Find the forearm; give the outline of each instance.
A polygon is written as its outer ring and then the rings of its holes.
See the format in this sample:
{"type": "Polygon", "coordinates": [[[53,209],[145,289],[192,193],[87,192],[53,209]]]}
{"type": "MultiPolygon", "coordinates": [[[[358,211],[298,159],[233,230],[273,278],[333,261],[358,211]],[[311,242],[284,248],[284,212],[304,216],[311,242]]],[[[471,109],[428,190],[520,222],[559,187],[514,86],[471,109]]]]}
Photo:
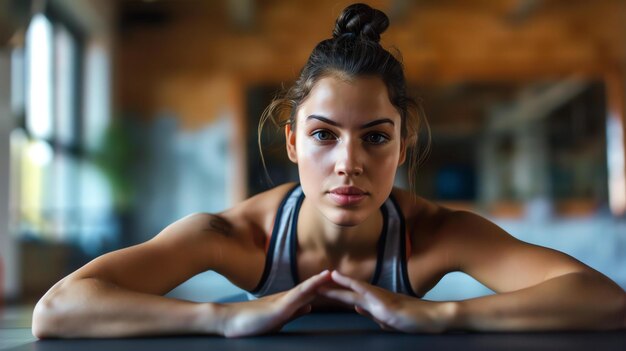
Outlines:
{"type": "Polygon", "coordinates": [[[153,335],[202,333],[219,334],[219,306],[208,303],[203,304],[168,298],[162,296],[140,293],[120,288],[112,284],[94,279],[81,279],[61,284],[58,288],[54,288],[39,301],[33,313],[33,334],[38,337],[123,337],[153,335]]]}
{"type": "Polygon", "coordinates": [[[450,329],[485,331],[523,331],[566,330],[602,330],[624,328],[626,296],[621,288],[603,276],[584,273],[573,273],[548,280],[532,287],[512,292],[498,294],[457,302],[448,324],[450,329]]]}

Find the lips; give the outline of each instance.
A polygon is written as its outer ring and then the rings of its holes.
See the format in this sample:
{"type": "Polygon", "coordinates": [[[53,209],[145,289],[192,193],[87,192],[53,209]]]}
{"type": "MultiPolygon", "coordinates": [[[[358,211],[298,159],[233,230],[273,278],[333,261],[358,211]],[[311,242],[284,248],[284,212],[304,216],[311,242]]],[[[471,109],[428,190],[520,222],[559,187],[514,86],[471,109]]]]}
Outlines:
{"type": "Polygon", "coordinates": [[[353,205],[357,204],[366,198],[367,194],[365,191],[357,187],[349,186],[347,187],[340,187],[332,189],[329,193],[330,198],[339,205],[344,206],[353,205]]]}

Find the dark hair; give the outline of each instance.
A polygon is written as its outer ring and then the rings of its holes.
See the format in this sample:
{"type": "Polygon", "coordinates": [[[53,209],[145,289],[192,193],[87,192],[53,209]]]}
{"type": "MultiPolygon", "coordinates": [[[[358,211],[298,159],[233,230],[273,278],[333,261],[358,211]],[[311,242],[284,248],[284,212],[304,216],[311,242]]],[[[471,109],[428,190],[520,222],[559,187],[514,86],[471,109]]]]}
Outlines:
{"type": "Polygon", "coordinates": [[[402,62],[379,44],[381,34],[389,27],[389,19],[384,13],[365,4],[357,3],[346,7],[337,19],[331,38],[321,41],[313,50],[294,85],[278,94],[262,114],[258,129],[258,142],[264,168],[265,164],[261,141],[262,130],[267,120],[271,120],[276,127],[281,128],[290,123],[292,128],[296,127],[296,112],[301,103],[305,100],[313,87],[321,78],[333,75],[349,79],[361,76],[379,76],[386,85],[391,103],[398,111],[401,117],[401,135],[407,146],[409,181],[410,189],[414,190],[414,175],[419,161],[417,149],[417,137],[421,122],[425,117],[419,104],[407,94],[406,83],[402,62]]]}

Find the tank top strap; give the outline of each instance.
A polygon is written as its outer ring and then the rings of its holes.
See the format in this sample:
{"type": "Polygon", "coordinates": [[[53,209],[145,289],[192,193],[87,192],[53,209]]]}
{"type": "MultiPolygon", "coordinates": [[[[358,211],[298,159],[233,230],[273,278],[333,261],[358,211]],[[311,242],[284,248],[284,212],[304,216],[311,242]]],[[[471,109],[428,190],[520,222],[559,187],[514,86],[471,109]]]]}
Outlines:
{"type": "Polygon", "coordinates": [[[406,249],[406,230],[405,219],[400,207],[393,196],[394,195],[390,195],[381,208],[387,212],[385,240],[384,245],[379,245],[379,250],[383,250],[379,254],[378,263],[381,267],[377,279],[372,284],[394,292],[412,296],[416,296],[411,286],[408,276],[406,249]]]}
{"type": "Polygon", "coordinates": [[[295,265],[294,259],[297,246],[297,239],[295,235],[297,231],[297,216],[304,198],[304,194],[300,185],[298,183],[286,194],[278,208],[267,253],[263,274],[258,284],[249,294],[249,298],[256,298],[291,289],[297,282],[297,272],[294,271],[295,265]]]}
{"type": "MultiPolygon", "coordinates": [[[[247,294],[249,298],[253,299],[291,289],[299,282],[296,259],[297,239],[297,225],[298,215],[304,198],[304,194],[299,183],[287,193],[278,208],[268,249],[263,274],[257,286],[247,294]]],[[[406,229],[404,217],[399,206],[391,195],[380,208],[383,216],[383,226],[378,243],[376,267],[370,283],[394,292],[412,296],[416,296],[411,287],[408,277],[406,250],[406,229]]]]}

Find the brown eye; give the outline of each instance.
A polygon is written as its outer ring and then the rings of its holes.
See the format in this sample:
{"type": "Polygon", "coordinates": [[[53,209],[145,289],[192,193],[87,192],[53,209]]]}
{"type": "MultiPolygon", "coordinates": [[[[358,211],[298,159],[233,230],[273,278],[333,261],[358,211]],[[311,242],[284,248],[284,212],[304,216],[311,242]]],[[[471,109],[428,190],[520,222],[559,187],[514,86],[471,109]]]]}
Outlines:
{"type": "Polygon", "coordinates": [[[364,138],[366,142],[373,144],[383,144],[385,143],[390,139],[383,134],[379,133],[371,133],[367,135],[364,138]]]}

